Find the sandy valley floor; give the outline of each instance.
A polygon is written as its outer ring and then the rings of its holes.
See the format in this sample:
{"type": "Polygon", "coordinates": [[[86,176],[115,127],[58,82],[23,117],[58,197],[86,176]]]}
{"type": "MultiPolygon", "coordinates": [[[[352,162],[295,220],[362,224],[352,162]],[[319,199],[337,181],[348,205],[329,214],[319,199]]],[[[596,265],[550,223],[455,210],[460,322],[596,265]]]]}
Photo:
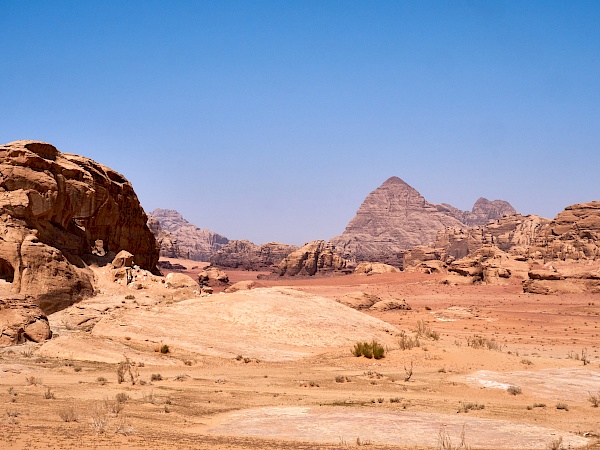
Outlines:
{"type": "MultiPolygon", "coordinates": [[[[106,285],[99,295],[49,317],[56,337],[44,344],[18,346],[0,350],[0,449],[84,448],[275,449],[343,448],[367,445],[371,448],[441,448],[440,435],[446,439],[446,448],[459,448],[461,433],[470,448],[511,449],[562,447],[600,448],[600,408],[594,408],[589,396],[600,396],[600,295],[524,295],[519,284],[502,286],[442,285],[442,275],[401,273],[369,276],[354,275],[330,278],[258,280],[256,290],[187,299],[160,289],[136,290],[106,285]],[[348,293],[368,293],[384,299],[405,299],[412,310],[356,311],[333,301],[348,293]],[[377,360],[351,355],[354,342],[375,338],[387,348],[385,358],[377,360]],[[72,325],[73,316],[100,318],[91,332],[72,325]],[[401,350],[402,332],[407,340],[418,337],[420,346],[401,350]],[[122,383],[117,378],[119,362],[130,361],[122,383]],[[168,344],[168,354],[155,351],[168,344]]],[[[231,271],[231,281],[258,278],[255,272],[231,271]]]]}

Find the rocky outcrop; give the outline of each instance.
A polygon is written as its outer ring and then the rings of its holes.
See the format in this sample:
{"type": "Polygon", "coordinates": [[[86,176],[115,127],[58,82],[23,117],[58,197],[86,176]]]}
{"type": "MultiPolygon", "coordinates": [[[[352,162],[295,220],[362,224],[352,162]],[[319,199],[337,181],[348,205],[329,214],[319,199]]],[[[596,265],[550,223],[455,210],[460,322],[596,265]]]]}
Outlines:
{"type": "Polygon", "coordinates": [[[362,262],[355,268],[354,273],[359,274],[373,275],[376,274],[391,273],[400,272],[396,267],[386,264],[380,263],[362,262]]]}
{"type": "Polygon", "coordinates": [[[215,253],[210,259],[211,264],[223,267],[233,268],[258,271],[263,270],[270,270],[273,266],[277,266],[284,258],[294,251],[298,249],[296,246],[272,242],[260,245],[257,245],[245,240],[232,240],[215,253]]]}
{"type": "Polygon", "coordinates": [[[357,310],[365,310],[369,309],[375,311],[404,310],[411,310],[411,308],[404,299],[399,299],[395,298],[389,299],[381,299],[379,296],[362,292],[351,292],[336,298],[336,301],[357,310]]]}
{"type": "Polygon", "coordinates": [[[397,177],[392,177],[375,190],[369,194],[342,235],[335,237],[331,241],[339,250],[343,257],[357,262],[368,261],[379,261],[396,266],[402,266],[403,251],[416,246],[430,244],[436,237],[437,233],[447,227],[466,228],[472,224],[482,225],[490,219],[494,219],[515,211],[507,202],[479,199],[471,212],[465,212],[446,204],[440,205],[431,204],[416,190],[397,177]]]}
{"type": "Polygon", "coordinates": [[[447,280],[452,282],[452,275],[463,277],[470,283],[497,284],[506,284],[510,278],[522,280],[526,279],[529,268],[529,265],[525,262],[516,260],[514,257],[492,245],[485,245],[467,256],[448,265],[449,278],[447,280]]]}
{"type": "Polygon", "coordinates": [[[277,272],[280,276],[312,275],[344,271],[348,266],[348,262],[338,254],[334,246],[322,240],[316,240],[308,243],[290,254],[278,265],[277,272]]]}
{"type": "Polygon", "coordinates": [[[154,219],[158,221],[161,228],[169,233],[176,244],[177,252],[175,257],[200,261],[208,261],[215,253],[229,242],[227,238],[211,231],[207,229],[202,229],[184,219],[180,213],[174,210],[164,209],[156,209],[149,215],[154,219]]]}
{"type": "Polygon", "coordinates": [[[154,235],[158,243],[160,250],[160,256],[170,258],[181,258],[182,255],[176,240],[171,233],[165,230],[160,226],[160,222],[155,218],[148,214],[148,220],[147,225],[154,235]]]}
{"type": "Polygon", "coordinates": [[[532,244],[530,250],[531,255],[537,253],[546,260],[600,260],[600,201],[571,205],[555,217],[538,235],[532,244]]]}
{"type": "Polygon", "coordinates": [[[524,293],[541,294],[584,293],[600,293],[600,270],[590,270],[587,262],[580,260],[575,263],[570,263],[568,268],[562,268],[558,270],[548,263],[543,267],[530,270],[528,274],[528,279],[523,282],[523,289],[524,293]]]}
{"type": "Polygon", "coordinates": [[[23,343],[27,341],[40,342],[50,338],[52,334],[47,317],[33,301],[33,300],[24,296],[12,296],[8,297],[0,298],[0,346],[5,346],[19,344],[23,343]]]}
{"type": "Polygon", "coordinates": [[[35,303],[47,314],[63,308],[92,292],[93,275],[85,268],[85,262],[107,263],[122,249],[134,254],[136,265],[155,272],[158,259],[158,246],[146,224],[147,218],[130,183],[119,173],[88,158],[71,154],[63,154],[50,144],[34,141],[18,141],[0,146],[0,277],[12,283],[12,292],[31,295],[35,303]]]}
{"type": "Polygon", "coordinates": [[[223,271],[215,267],[208,267],[198,273],[198,281],[201,286],[207,286],[224,285],[229,283],[229,278],[227,274],[223,271]]]}

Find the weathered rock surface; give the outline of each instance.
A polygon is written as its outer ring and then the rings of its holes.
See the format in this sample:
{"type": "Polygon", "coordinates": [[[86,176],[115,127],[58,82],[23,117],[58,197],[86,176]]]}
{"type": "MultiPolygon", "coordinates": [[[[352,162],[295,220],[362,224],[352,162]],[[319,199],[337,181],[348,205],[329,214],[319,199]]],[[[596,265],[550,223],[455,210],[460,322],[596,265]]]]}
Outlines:
{"type": "Polygon", "coordinates": [[[160,256],[170,258],[178,258],[182,257],[177,241],[171,233],[165,230],[160,226],[160,222],[155,218],[150,215],[148,215],[147,225],[154,235],[160,248],[160,256]]]}
{"type": "MultiPolygon", "coordinates": [[[[213,254],[215,253],[229,242],[227,238],[211,231],[207,229],[202,229],[184,219],[180,213],[174,210],[164,209],[155,209],[150,215],[152,219],[157,220],[161,229],[167,231],[176,245],[172,246],[172,250],[176,252],[172,257],[202,261],[209,261],[213,254]]],[[[168,244],[165,244],[164,253],[168,252],[168,244]]]]}
{"type": "Polygon", "coordinates": [[[354,273],[361,274],[371,275],[375,274],[392,273],[399,272],[399,270],[395,267],[387,264],[370,262],[362,262],[355,268],[354,273]]]}
{"type": "Polygon", "coordinates": [[[216,252],[210,259],[211,264],[226,267],[243,269],[248,270],[268,270],[277,265],[287,256],[294,251],[298,249],[296,246],[272,242],[260,245],[257,245],[245,240],[232,240],[216,252]]]}
{"type": "Polygon", "coordinates": [[[208,286],[223,285],[229,283],[229,278],[227,274],[223,271],[215,267],[208,267],[198,273],[198,279],[200,286],[208,286]]]}
{"type": "Polygon", "coordinates": [[[71,154],[63,154],[50,144],[34,141],[17,141],[0,146],[0,276],[11,283],[13,292],[30,295],[45,313],[56,311],[92,293],[93,275],[85,269],[84,261],[109,262],[116,252],[124,249],[134,254],[136,264],[149,270],[156,270],[158,251],[155,239],[146,224],[147,218],[129,182],[117,172],[88,158],[71,154]]]}
{"type": "Polygon", "coordinates": [[[471,212],[462,211],[448,205],[437,205],[427,202],[423,196],[413,188],[397,177],[392,177],[375,190],[369,194],[342,235],[336,237],[330,240],[339,250],[344,258],[358,262],[367,261],[379,261],[396,266],[402,266],[402,251],[416,246],[429,244],[436,238],[437,232],[447,227],[465,228],[472,224],[481,225],[489,220],[498,218],[505,214],[514,213],[514,209],[505,201],[489,201],[485,199],[479,199],[471,212]]]}
{"type": "Polygon", "coordinates": [[[194,279],[187,275],[179,273],[173,272],[165,275],[165,282],[166,286],[170,288],[177,289],[186,288],[199,289],[199,286],[194,279]]]}
{"type": "Polygon", "coordinates": [[[348,262],[338,254],[334,246],[322,240],[317,240],[308,243],[290,254],[280,263],[277,269],[277,273],[281,276],[288,276],[305,275],[312,276],[318,273],[323,274],[337,271],[341,271],[347,268],[348,262]]]}
{"type": "MultiPolygon", "coordinates": [[[[530,266],[525,262],[516,260],[514,257],[492,245],[485,245],[467,256],[448,265],[448,273],[453,274],[468,278],[469,282],[475,283],[480,282],[484,284],[504,284],[509,282],[508,279],[512,277],[523,280],[527,279],[527,274],[530,266]]],[[[452,281],[451,276],[447,280],[452,281]]]]}
{"type": "Polygon", "coordinates": [[[255,288],[257,284],[255,281],[251,280],[243,280],[245,281],[240,281],[232,285],[223,291],[226,293],[231,293],[239,291],[249,290],[255,288]]]}
{"type": "Polygon", "coordinates": [[[600,260],[600,201],[593,202],[571,205],[559,214],[539,232],[530,249],[531,254],[538,252],[546,260],[600,260]]]}
{"type": "Polygon", "coordinates": [[[17,295],[8,297],[0,298],[0,346],[5,346],[19,344],[23,343],[27,341],[40,342],[50,338],[52,334],[47,317],[33,301],[32,299],[17,295]]]}

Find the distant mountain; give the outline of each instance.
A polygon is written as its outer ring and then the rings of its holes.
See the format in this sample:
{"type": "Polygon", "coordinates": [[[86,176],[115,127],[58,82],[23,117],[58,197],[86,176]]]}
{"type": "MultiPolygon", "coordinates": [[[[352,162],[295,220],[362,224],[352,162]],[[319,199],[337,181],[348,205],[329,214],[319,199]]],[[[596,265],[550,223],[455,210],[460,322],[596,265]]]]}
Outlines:
{"type": "Polygon", "coordinates": [[[412,247],[427,244],[435,240],[437,233],[447,227],[462,228],[485,224],[490,220],[517,213],[508,202],[500,200],[490,201],[481,197],[475,204],[472,211],[463,211],[447,204],[438,205],[430,203],[416,190],[398,177],[391,177],[367,196],[354,217],[341,235],[333,238],[330,242],[335,245],[344,257],[358,262],[365,261],[377,261],[395,265],[401,265],[401,252],[412,247]]]}
{"type": "Polygon", "coordinates": [[[148,214],[150,221],[157,220],[161,230],[167,232],[166,238],[164,233],[157,235],[157,240],[164,243],[161,246],[161,256],[169,256],[173,255],[177,257],[199,261],[209,261],[213,254],[214,254],[229,242],[227,238],[207,229],[203,229],[198,227],[184,219],[180,213],[174,210],[164,209],[155,209],[152,213],[148,214]]]}

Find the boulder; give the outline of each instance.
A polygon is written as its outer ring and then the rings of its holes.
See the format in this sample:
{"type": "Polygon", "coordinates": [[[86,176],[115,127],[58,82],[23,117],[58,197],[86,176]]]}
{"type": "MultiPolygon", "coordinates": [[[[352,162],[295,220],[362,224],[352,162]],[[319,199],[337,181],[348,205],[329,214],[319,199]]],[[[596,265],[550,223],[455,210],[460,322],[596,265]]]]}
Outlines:
{"type": "Polygon", "coordinates": [[[381,311],[396,310],[411,310],[411,308],[404,299],[387,299],[389,300],[384,300],[377,302],[371,306],[371,310],[381,311]]]}
{"type": "Polygon", "coordinates": [[[187,275],[180,273],[173,272],[166,275],[165,279],[165,283],[167,287],[175,289],[186,288],[199,289],[198,283],[194,279],[187,275]]]}
{"type": "Polygon", "coordinates": [[[228,284],[229,280],[227,273],[215,267],[208,267],[198,273],[198,281],[200,286],[218,284],[228,284]]]}
{"type": "Polygon", "coordinates": [[[365,262],[361,263],[355,268],[354,273],[359,274],[364,274],[368,275],[388,273],[394,273],[399,272],[399,269],[390,265],[381,263],[365,262]]]}
{"type": "Polygon", "coordinates": [[[134,264],[134,255],[130,253],[125,250],[121,250],[115,257],[112,262],[113,267],[116,269],[127,267],[132,267],[134,264]]]}
{"type": "Polygon", "coordinates": [[[337,302],[358,310],[363,310],[371,308],[375,304],[381,301],[380,297],[376,295],[370,294],[363,292],[351,292],[337,298],[336,299],[337,302]]]}
{"type": "Polygon", "coordinates": [[[313,276],[317,274],[329,273],[346,269],[348,262],[338,254],[334,246],[322,240],[316,240],[306,244],[299,249],[289,254],[277,267],[277,273],[281,276],[291,276],[302,275],[313,276]]]}
{"type": "Polygon", "coordinates": [[[243,290],[249,290],[255,287],[256,286],[256,282],[252,280],[245,280],[236,283],[224,290],[226,291],[223,292],[230,293],[231,293],[243,290]]]}
{"type": "Polygon", "coordinates": [[[27,341],[40,342],[50,338],[52,335],[47,317],[38,306],[34,303],[32,299],[24,296],[11,296],[9,297],[0,298],[0,346],[5,346],[19,344],[23,343],[27,341]]]}
{"type": "MultiPolygon", "coordinates": [[[[469,282],[481,282],[485,284],[508,284],[511,277],[522,279],[526,279],[529,268],[528,263],[516,260],[513,256],[492,245],[486,245],[471,253],[467,256],[448,265],[448,269],[449,275],[458,275],[467,278],[469,282]]],[[[456,281],[456,279],[450,276],[447,281],[456,281]]]]}

